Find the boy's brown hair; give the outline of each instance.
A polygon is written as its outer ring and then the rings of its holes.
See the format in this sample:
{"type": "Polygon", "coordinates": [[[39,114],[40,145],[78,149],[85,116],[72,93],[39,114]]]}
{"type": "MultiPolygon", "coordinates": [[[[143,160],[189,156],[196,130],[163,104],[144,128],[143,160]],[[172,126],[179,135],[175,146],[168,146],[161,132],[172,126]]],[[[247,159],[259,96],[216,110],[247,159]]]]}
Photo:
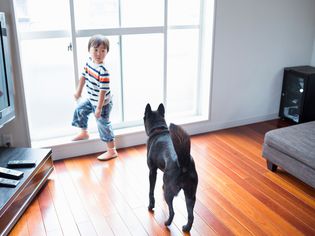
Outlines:
{"type": "Polygon", "coordinates": [[[101,45],[104,45],[105,49],[107,49],[107,53],[109,50],[109,41],[105,36],[101,35],[94,35],[89,39],[88,46],[88,51],[89,51],[91,47],[97,48],[98,47],[101,45]]]}

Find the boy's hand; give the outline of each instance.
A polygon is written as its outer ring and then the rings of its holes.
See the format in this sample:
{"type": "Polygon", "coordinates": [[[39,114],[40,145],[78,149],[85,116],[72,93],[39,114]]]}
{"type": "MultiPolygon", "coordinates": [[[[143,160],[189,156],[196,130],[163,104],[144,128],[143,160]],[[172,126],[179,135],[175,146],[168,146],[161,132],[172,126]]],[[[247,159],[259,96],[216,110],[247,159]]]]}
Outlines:
{"type": "Polygon", "coordinates": [[[81,96],[80,94],[76,93],[74,95],[75,100],[77,101],[81,96]]]}
{"type": "Polygon", "coordinates": [[[100,119],[101,113],[102,108],[100,108],[96,107],[95,112],[95,116],[98,120],[99,117],[100,119]]]}

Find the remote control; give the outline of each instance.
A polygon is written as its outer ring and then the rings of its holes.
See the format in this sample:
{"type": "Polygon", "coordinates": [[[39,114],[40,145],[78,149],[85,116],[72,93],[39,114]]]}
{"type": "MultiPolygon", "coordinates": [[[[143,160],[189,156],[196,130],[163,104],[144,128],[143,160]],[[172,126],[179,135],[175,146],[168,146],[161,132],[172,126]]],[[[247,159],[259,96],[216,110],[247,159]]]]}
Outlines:
{"type": "Polygon", "coordinates": [[[0,187],[16,187],[18,185],[19,181],[17,180],[15,180],[3,178],[0,177],[0,187]]]}
{"type": "Polygon", "coordinates": [[[36,164],[36,160],[10,160],[7,164],[8,167],[11,168],[21,168],[34,167],[36,164]]]}
{"type": "Polygon", "coordinates": [[[0,167],[0,177],[8,178],[13,179],[21,179],[19,178],[23,177],[24,173],[22,171],[7,169],[9,168],[0,167]]]}

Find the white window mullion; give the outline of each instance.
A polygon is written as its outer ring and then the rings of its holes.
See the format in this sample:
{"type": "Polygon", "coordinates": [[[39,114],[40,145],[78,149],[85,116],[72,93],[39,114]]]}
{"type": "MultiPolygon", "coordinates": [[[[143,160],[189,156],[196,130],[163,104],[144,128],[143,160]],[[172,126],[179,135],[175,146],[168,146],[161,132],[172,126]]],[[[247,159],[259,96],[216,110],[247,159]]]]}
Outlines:
{"type": "MultiPolygon", "coordinates": [[[[121,110],[121,119],[124,124],[125,118],[125,113],[124,108],[125,104],[124,99],[124,85],[123,81],[124,76],[123,69],[123,61],[122,40],[122,35],[119,35],[119,43],[120,61],[120,72],[121,78],[120,76],[121,92],[120,94],[121,98],[121,104],[120,104],[122,109],[121,110]]],[[[119,4],[118,8],[119,14],[118,12],[119,20],[119,28],[121,28],[122,22],[122,15],[121,17],[122,11],[121,0],[118,0],[118,4],[119,4]]]]}
{"type": "MultiPolygon", "coordinates": [[[[199,45],[198,52],[199,50],[198,57],[198,68],[197,81],[196,92],[195,90],[196,96],[196,104],[202,104],[201,103],[201,92],[198,91],[201,91],[201,78],[202,74],[201,72],[202,68],[203,52],[203,41],[204,39],[203,34],[203,30],[201,30],[203,27],[203,19],[204,17],[203,12],[204,4],[204,0],[200,0],[200,7],[199,12],[200,10],[199,25],[200,25],[199,30],[199,45]]],[[[196,109],[196,114],[199,115],[202,111],[201,112],[201,107],[198,105],[194,108],[196,109]]]]}
{"type": "Polygon", "coordinates": [[[70,11],[71,33],[71,42],[72,46],[73,62],[74,67],[75,83],[76,87],[78,86],[79,78],[78,69],[77,52],[76,34],[75,19],[74,11],[74,7],[73,0],[69,0],[70,7],[70,11]]]}
{"type": "Polygon", "coordinates": [[[108,36],[126,35],[145,34],[163,33],[164,31],[164,27],[162,26],[154,26],[150,27],[138,27],[118,28],[104,28],[94,29],[78,30],[77,32],[77,36],[80,37],[90,37],[91,35],[98,34],[102,34],[108,36]]]}
{"type": "Polygon", "coordinates": [[[211,103],[211,96],[210,98],[212,87],[212,81],[211,79],[213,71],[212,70],[213,57],[212,50],[213,52],[214,31],[214,27],[216,0],[202,0],[201,12],[201,17],[202,17],[200,30],[202,31],[201,36],[202,34],[201,45],[202,48],[200,52],[200,77],[198,82],[199,86],[198,101],[198,115],[202,115],[208,118],[212,115],[210,113],[211,109],[209,107],[211,103]]]}
{"type": "Polygon", "coordinates": [[[181,29],[200,29],[200,26],[198,25],[168,25],[168,30],[181,29]]]}
{"type": "Polygon", "coordinates": [[[165,107],[167,108],[167,42],[168,24],[168,0],[165,0],[164,3],[164,63],[164,68],[163,85],[163,102],[165,107]]]}

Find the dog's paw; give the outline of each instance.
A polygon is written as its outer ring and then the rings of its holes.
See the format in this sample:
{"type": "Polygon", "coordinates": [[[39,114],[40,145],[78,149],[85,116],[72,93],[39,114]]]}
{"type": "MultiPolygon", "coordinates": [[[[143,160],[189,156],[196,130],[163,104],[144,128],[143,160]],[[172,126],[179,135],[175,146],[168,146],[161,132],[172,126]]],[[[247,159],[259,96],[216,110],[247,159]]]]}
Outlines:
{"type": "Polygon", "coordinates": [[[155,204],[149,204],[148,209],[149,211],[153,212],[154,210],[153,211],[154,205],[155,204]]]}
{"type": "Polygon", "coordinates": [[[166,226],[169,226],[171,224],[172,220],[168,219],[168,220],[164,222],[165,227],[166,226]]]}
{"type": "Polygon", "coordinates": [[[188,225],[184,225],[182,228],[182,231],[187,232],[189,232],[191,229],[191,225],[187,224],[188,225]]]}

